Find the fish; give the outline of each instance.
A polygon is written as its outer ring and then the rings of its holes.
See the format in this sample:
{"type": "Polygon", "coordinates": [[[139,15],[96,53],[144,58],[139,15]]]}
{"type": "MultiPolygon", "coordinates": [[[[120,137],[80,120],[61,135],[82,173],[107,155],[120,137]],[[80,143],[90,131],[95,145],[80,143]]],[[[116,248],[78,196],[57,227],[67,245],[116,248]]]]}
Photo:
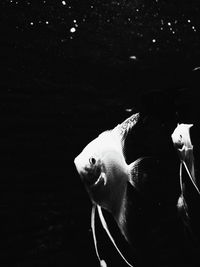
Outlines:
{"type": "Polygon", "coordinates": [[[84,184],[93,204],[93,207],[91,215],[91,226],[93,233],[94,240],[97,257],[99,258],[100,266],[106,266],[106,262],[100,259],[97,249],[94,222],[95,209],[97,208],[101,222],[109,237],[120,255],[129,266],[134,266],[128,262],[122,254],[115,243],[114,240],[109,231],[101,209],[106,210],[112,214],[122,234],[128,243],[129,239],[126,225],[127,223],[126,219],[127,205],[127,188],[128,184],[137,189],[137,183],[138,171],[140,164],[146,157],[141,157],[137,159],[130,164],[127,165],[125,151],[125,141],[128,134],[138,122],[140,118],[140,113],[135,113],[119,124],[111,130],[107,130],[101,133],[85,147],[79,155],[74,159],[74,163],[79,174],[84,184]]]}
{"type": "Polygon", "coordinates": [[[200,195],[200,192],[198,187],[197,184],[195,173],[194,162],[193,147],[190,136],[190,128],[194,125],[192,124],[185,124],[181,123],[183,124],[178,124],[171,136],[174,146],[176,149],[179,156],[180,162],[179,176],[181,193],[178,199],[177,204],[177,208],[181,218],[182,218],[183,223],[189,231],[193,237],[193,233],[191,227],[191,221],[190,219],[188,206],[187,202],[185,198],[185,184],[183,181],[183,167],[184,167],[189,177],[189,178],[198,194],[200,195]]]}
{"type": "Polygon", "coordinates": [[[198,194],[200,194],[200,192],[197,185],[194,168],[194,161],[193,146],[191,142],[190,133],[190,128],[194,125],[192,124],[185,124],[181,123],[183,124],[178,124],[171,136],[174,146],[176,149],[180,159],[180,186],[183,192],[182,185],[182,166],[184,166],[190,179],[198,194]]]}

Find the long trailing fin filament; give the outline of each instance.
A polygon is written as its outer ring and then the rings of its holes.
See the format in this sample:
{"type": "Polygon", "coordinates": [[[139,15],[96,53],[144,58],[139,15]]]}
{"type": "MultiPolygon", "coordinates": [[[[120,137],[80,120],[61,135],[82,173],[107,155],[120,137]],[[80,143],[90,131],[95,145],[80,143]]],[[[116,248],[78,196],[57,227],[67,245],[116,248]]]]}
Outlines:
{"type": "Polygon", "coordinates": [[[179,175],[180,177],[180,182],[181,194],[183,194],[183,186],[182,173],[182,166],[183,164],[181,160],[180,165],[179,175]]]}
{"type": "Polygon", "coordinates": [[[190,177],[190,179],[198,193],[199,195],[200,193],[200,192],[198,188],[191,175],[190,171],[189,171],[187,166],[184,160],[183,163],[187,172],[189,177],[190,177]]]}
{"type": "Polygon", "coordinates": [[[103,227],[111,241],[121,257],[126,263],[128,266],[133,267],[135,267],[129,263],[123,255],[117,246],[108,228],[107,224],[105,220],[100,206],[98,205],[97,204],[97,208],[100,219],[103,227]]]}
{"type": "Polygon", "coordinates": [[[95,230],[95,218],[96,206],[95,203],[92,207],[91,216],[91,226],[93,237],[94,244],[97,257],[100,263],[100,267],[107,267],[107,265],[105,261],[100,259],[99,252],[98,254],[97,242],[95,230]]]}

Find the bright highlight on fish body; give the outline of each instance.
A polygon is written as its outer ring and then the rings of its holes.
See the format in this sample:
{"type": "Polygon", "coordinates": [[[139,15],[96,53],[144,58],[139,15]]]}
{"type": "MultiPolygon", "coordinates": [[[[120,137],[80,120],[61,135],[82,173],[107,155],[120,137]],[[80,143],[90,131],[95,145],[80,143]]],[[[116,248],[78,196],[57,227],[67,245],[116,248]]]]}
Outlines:
{"type": "MultiPolygon", "coordinates": [[[[140,117],[139,112],[131,116],[122,123],[117,125],[114,129],[103,132],[95,139],[88,144],[79,155],[75,158],[74,162],[77,170],[90,196],[93,205],[97,206],[98,213],[103,226],[112,242],[123,259],[129,266],[132,266],[123,256],[117,247],[109,231],[101,210],[101,208],[105,209],[111,213],[115,219],[123,235],[128,242],[129,240],[126,226],[127,186],[129,182],[133,187],[137,188],[137,182],[138,167],[144,158],[140,158],[128,165],[126,161],[124,150],[124,143],[129,131],[133,129],[140,117]]],[[[94,217],[95,209],[92,209],[91,223],[96,251],[101,266],[103,261],[100,259],[97,248],[94,226],[94,217]]]]}

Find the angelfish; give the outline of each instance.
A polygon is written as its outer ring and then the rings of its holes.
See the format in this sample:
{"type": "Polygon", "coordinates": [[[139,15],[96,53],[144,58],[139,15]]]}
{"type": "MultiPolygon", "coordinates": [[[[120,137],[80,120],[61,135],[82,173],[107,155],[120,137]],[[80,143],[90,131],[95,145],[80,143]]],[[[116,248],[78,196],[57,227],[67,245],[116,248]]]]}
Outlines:
{"type": "Polygon", "coordinates": [[[100,259],[97,248],[96,242],[94,222],[95,216],[95,209],[97,208],[101,222],[108,235],[121,256],[129,266],[132,266],[125,258],[119,250],[115,243],[115,242],[109,231],[101,209],[102,208],[110,212],[113,216],[126,240],[129,241],[126,226],[126,211],[127,199],[126,195],[127,189],[127,184],[129,183],[134,187],[136,187],[135,179],[138,169],[140,163],[144,157],[140,158],[128,165],[126,161],[124,150],[124,143],[128,133],[137,123],[140,117],[139,112],[131,116],[122,123],[117,125],[114,129],[105,131],[87,145],[79,155],[75,158],[74,163],[79,174],[86,187],[93,205],[91,217],[91,224],[97,257],[99,258],[100,264],[102,266],[106,266],[106,263],[100,259]]]}
{"type": "Polygon", "coordinates": [[[181,193],[177,203],[177,207],[180,214],[184,223],[191,233],[192,233],[190,226],[190,219],[188,211],[188,206],[185,199],[184,194],[185,196],[185,186],[182,179],[182,170],[183,166],[184,166],[191,181],[198,194],[200,194],[196,181],[194,165],[193,144],[192,146],[190,135],[190,128],[194,125],[192,124],[178,124],[171,136],[174,146],[176,149],[180,159],[180,169],[179,174],[181,193]]]}
{"type": "Polygon", "coordinates": [[[192,124],[178,124],[171,136],[175,147],[178,153],[180,160],[180,185],[182,189],[182,166],[184,166],[190,179],[196,190],[200,195],[200,192],[197,186],[194,168],[194,163],[193,146],[191,142],[190,133],[190,128],[194,125],[192,124]]]}

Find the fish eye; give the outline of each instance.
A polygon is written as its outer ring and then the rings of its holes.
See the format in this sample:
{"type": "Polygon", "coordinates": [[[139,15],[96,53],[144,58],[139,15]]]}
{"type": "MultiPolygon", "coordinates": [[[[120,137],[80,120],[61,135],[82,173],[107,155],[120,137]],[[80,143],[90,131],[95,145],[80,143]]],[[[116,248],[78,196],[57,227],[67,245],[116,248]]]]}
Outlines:
{"type": "Polygon", "coordinates": [[[96,159],[93,157],[89,158],[89,160],[90,164],[94,165],[96,163],[96,159]]]}

